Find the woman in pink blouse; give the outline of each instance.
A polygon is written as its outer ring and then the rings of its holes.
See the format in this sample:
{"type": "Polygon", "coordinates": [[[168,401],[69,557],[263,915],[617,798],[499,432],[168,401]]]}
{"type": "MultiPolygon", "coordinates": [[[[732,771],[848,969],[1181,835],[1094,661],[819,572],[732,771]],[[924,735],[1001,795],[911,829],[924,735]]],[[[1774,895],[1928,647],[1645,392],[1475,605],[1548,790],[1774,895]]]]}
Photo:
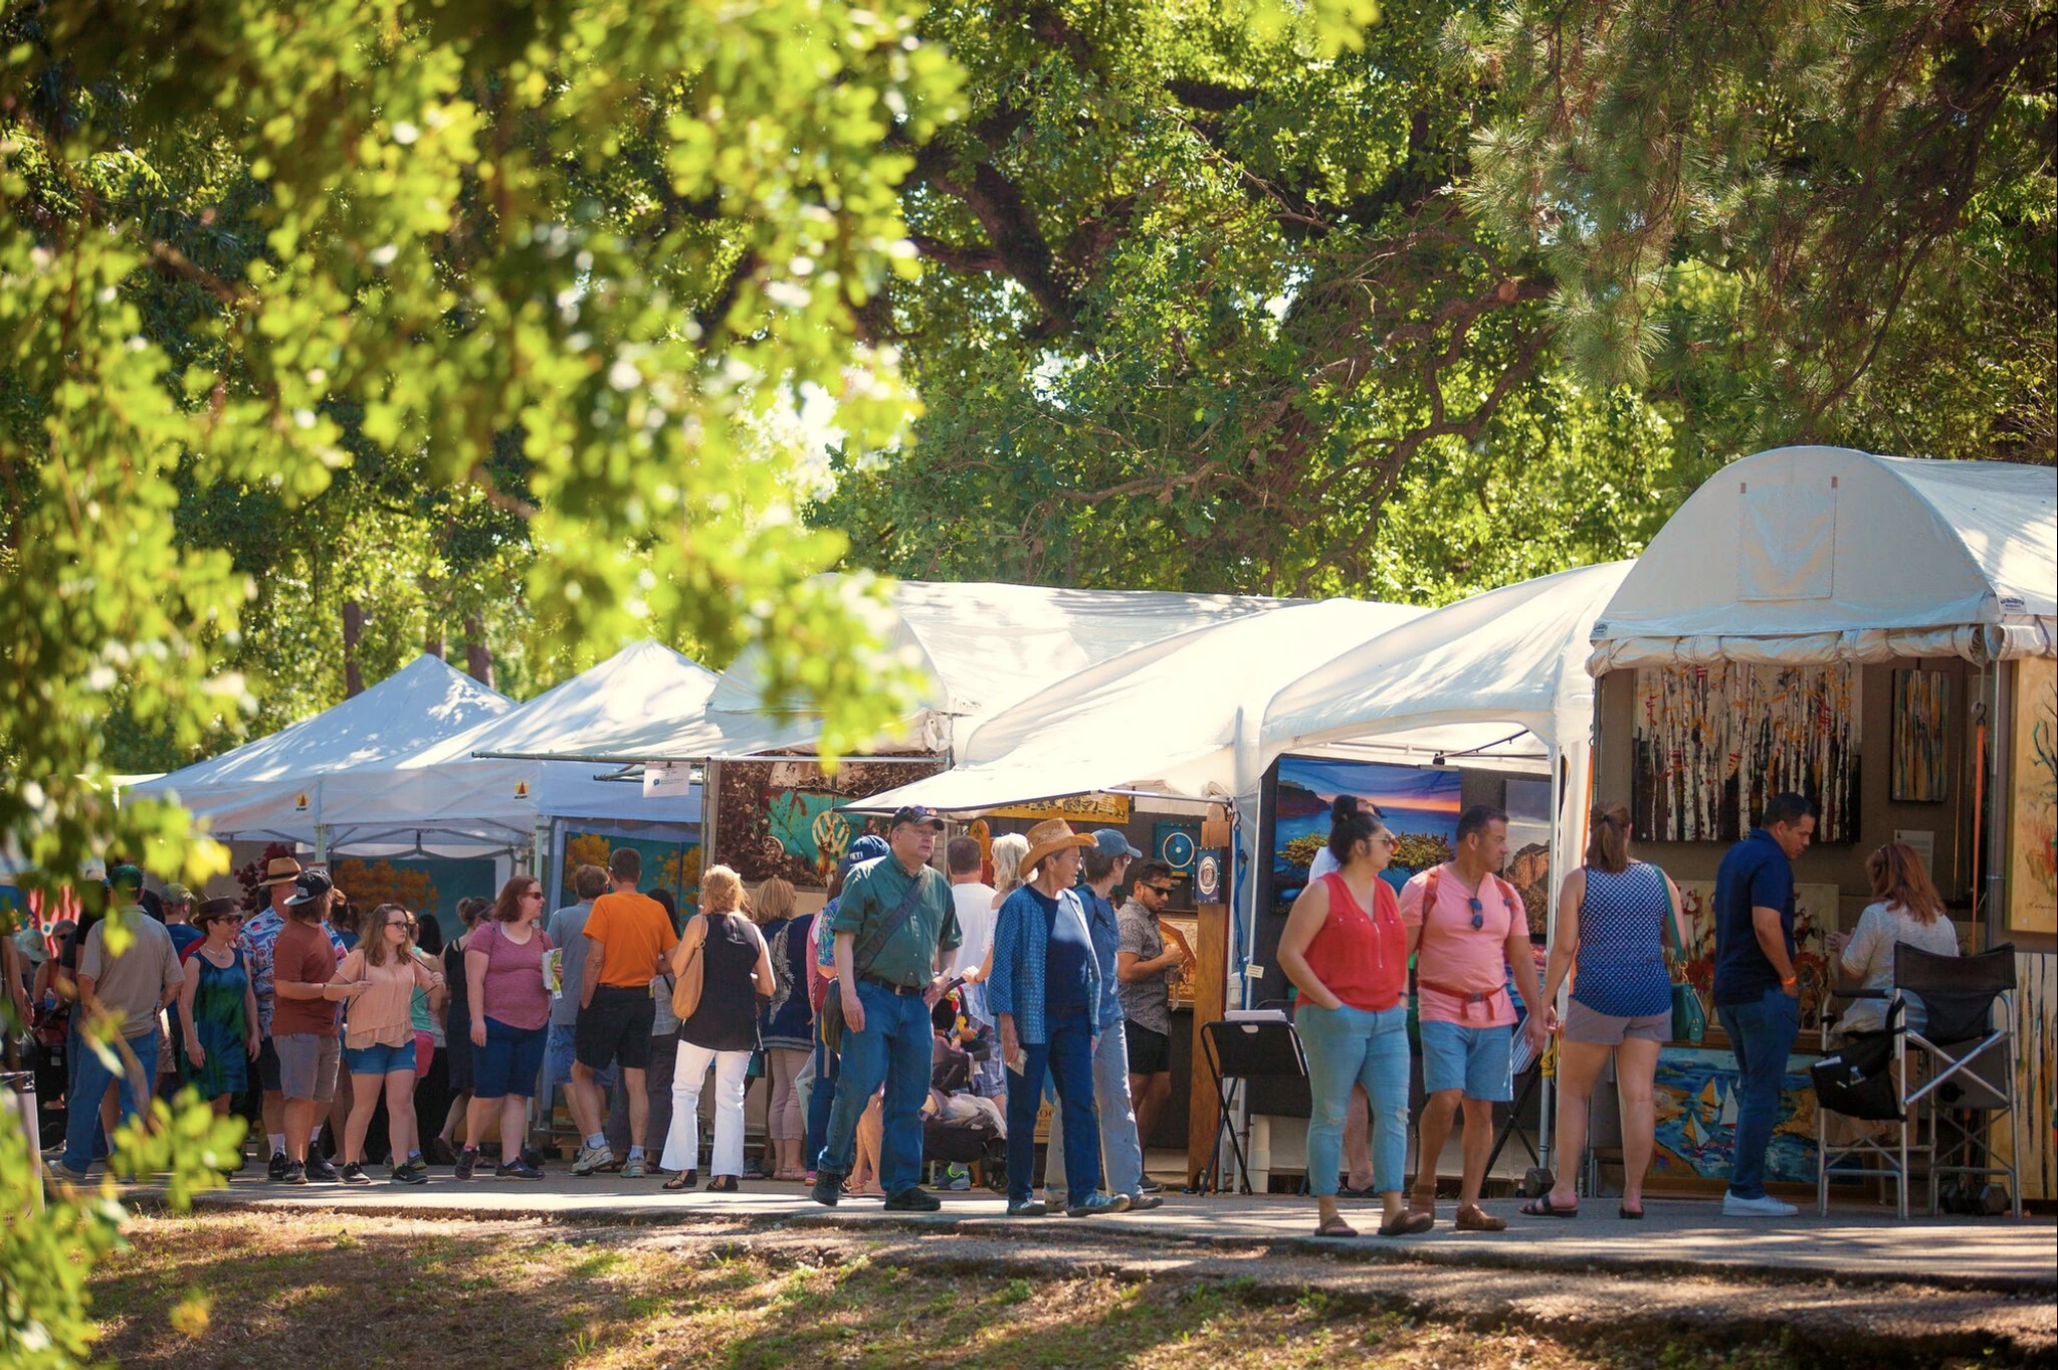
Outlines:
{"type": "Polygon", "coordinates": [[[350,1184],[372,1183],[363,1166],[366,1132],[382,1092],[386,1100],[392,1164],[391,1179],[396,1183],[425,1183],[427,1167],[414,1143],[418,1134],[413,1111],[416,1048],[410,1004],[417,985],[428,992],[442,988],[443,975],[415,954],[413,943],[414,919],[404,907],[394,904],[380,905],[363,930],[359,946],[344,957],[324,991],[324,998],[349,1002],[344,1041],[345,1065],[352,1078],[351,1104],[344,1128],[342,1182],[350,1184]]]}

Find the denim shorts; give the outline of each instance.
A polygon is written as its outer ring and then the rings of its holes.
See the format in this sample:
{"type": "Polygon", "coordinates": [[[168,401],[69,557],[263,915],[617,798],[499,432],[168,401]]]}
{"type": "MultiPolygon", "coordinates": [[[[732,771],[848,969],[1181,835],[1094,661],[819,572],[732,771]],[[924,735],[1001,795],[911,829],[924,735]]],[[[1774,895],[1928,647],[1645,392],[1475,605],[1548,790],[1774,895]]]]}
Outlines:
{"type": "Polygon", "coordinates": [[[487,1042],[483,1048],[475,1048],[473,1054],[473,1090],[475,1099],[494,1099],[512,1095],[525,1098],[533,1095],[543,1062],[547,1028],[542,1026],[531,1029],[516,1028],[489,1016],[485,1020],[487,1042]]]}
{"type": "Polygon", "coordinates": [[[1419,1026],[1424,1090],[1428,1094],[1461,1089],[1464,1098],[1505,1103],[1513,1098],[1511,1066],[1513,1026],[1469,1027],[1446,1021],[1422,1021],[1419,1026]]]}
{"type": "Polygon", "coordinates": [[[346,1047],[343,1052],[345,1069],[352,1075],[382,1075],[403,1071],[413,1074],[417,1068],[417,1042],[411,1034],[407,1041],[399,1045],[372,1044],[364,1047],[346,1047]]]}

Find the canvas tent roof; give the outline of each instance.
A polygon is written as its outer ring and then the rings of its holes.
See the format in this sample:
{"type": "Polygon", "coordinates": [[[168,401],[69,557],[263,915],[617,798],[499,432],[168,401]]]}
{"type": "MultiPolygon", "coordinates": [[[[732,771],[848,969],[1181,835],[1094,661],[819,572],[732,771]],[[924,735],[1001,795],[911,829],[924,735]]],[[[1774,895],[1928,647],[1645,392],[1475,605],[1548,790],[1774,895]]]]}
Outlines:
{"type": "MultiPolygon", "coordinates": [[[[914,665],[927,680],[917,710],[878,749],[944,752],[967,739],[980,720],[1060,679],[1143,644],[1290,602],[1276,599],[1163,592],[1084,590],[990,583],[902,581],[889,589],[890,617],[880,626],[886,649],[914,665]]],[[[680,719],[664,739],[626,750],[588,744],[584,737],[566,739],[566,755],[622,761],[695,761],[811,747],[819,735],[818,721],[803,713],[781,718],[762,701],[766,684],[762,653],[748,648],[720,679],[702,715],[680,719]]]]}
{"type": "Polygon", "coordinates": [[[1950,655],[1976,660],[2052,655],[2058,647],[2058,477],[2049,467],[1888,457],[1842,448],[1790,446],[1735,461],[1701,486],[1655,538],[1595,626],[1591,668],[1596,673],[1636,665],[1724,660],[1802,662],[1950,655]]]}
{"type": "Polygon", "coordinates": [[[967,812],[1013,803],[1130,786],[1183,797],[1225,797],[1235,792],[1238,728],[1255,722],[1273,690],[1339,652],[1423,613],[1419,608],[1349,600],[1334,600],[1270,608],[1138,647],[1064,678],[985,720],[964,744],[957,768],[868,799],[859,808],[885,811],[909,802],[947,811],[967,812]]]}
{"type": "Polygon", "coordinates": [[[1542,760],[1545,746],[1583,744],[1590,735],[1594,683],[1583,668],[1592,622],[1632,569],[1626,561],[1565,571],[1483,593],[1424,615],[1333,659],[1280,690],[1266,709],[1261,737],[1263,765],[1284,753],[1427,761],[1437,754],[1468,753],[1519,769],[1542,760]]]}

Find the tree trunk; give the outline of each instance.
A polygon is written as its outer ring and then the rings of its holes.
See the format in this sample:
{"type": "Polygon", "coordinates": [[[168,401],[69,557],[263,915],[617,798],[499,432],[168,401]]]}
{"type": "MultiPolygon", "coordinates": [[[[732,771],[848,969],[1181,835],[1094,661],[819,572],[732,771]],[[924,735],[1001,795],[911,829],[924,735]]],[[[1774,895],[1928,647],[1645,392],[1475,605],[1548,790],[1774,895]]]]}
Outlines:
{"type": "Polygon", "coordinates": [[[465,643],[467,671],[473,678],[489,688],[493,688],[494,682],[492,660],[486,643],[482,619],[476,616],[467,616],[464,622],[465,643]]]}
{"type": "Polygon", "coordinates": [[[346,686],[346,698],[354,697],[363,692],[364,684],[358,652],[365,617],[361,602],[346,599],[341,608],[346,686]]]}

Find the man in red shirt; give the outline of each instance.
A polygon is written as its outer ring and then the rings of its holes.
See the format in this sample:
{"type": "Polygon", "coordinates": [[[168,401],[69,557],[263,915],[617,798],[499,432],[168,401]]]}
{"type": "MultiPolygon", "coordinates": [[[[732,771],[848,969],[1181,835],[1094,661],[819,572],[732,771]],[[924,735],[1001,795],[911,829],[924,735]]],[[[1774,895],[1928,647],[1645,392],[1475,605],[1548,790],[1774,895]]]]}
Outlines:
{"type": "Polygon", "coordinates": [[[326,1115],[333,1097],[339,1061],[338,1005],[323,998],[323,991],[335,974],[338,959],[323,920],[335,891],[327,874],[310,870],[297,877],[294,893],[285,900],[287,916],[273,949],[273,1040],[279,1066],[288,1159],[281,1181],[292,1184],[340,1181],[334,1167],[308,1144],[316,1119],[326,1115]]]}

